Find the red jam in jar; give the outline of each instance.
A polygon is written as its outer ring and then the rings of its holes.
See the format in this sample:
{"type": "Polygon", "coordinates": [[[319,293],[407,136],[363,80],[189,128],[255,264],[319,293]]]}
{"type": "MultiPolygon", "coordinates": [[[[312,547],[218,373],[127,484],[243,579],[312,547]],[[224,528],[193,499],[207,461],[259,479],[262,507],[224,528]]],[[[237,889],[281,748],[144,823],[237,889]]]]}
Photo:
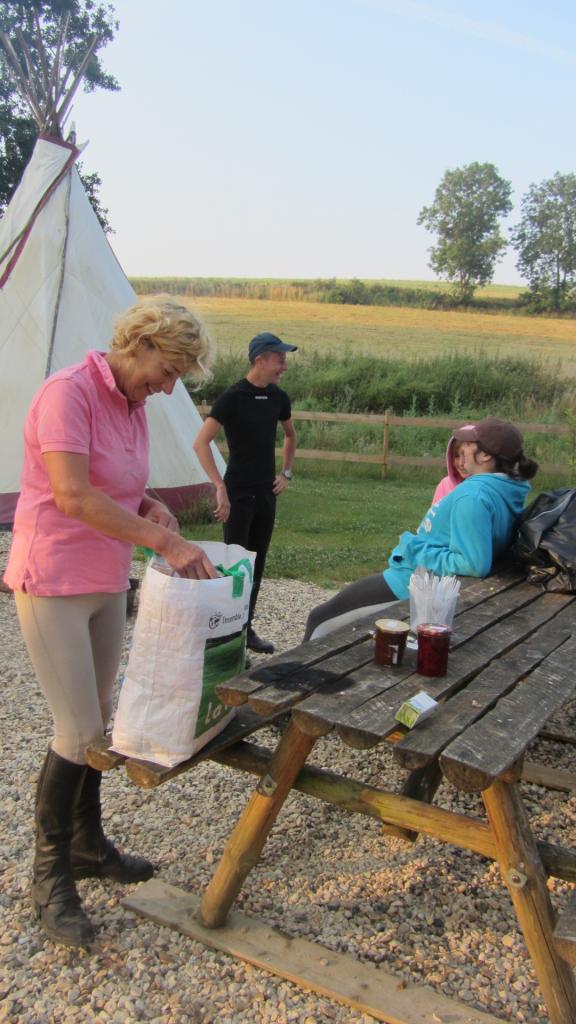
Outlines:
{"type": "Polygon", "coordinates": [[[450,640],[452,631],[447,625],[427,623],[417,626],[418,645],[417,672],[423,676],[432,677],[441,677],[446,675],[450,640]]]}

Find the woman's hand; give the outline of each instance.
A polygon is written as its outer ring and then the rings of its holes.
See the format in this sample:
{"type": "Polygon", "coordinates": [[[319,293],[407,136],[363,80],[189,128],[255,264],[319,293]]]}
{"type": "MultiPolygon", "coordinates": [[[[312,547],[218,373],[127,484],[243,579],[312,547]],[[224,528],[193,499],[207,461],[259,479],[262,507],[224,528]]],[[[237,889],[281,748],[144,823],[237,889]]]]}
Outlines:
{"type": "Polygon", "coordinates": [[[174,532],[179,532],[179,525],[175,517],[163,503],[154,499],[145,498],[140,508],[139,515],[143,518],[166,528],[174,532]]]}
{"type": "Polygon", "coordinates": [[[191,579],[214,579],[218,577],[218,572],[204,551],[199,546],[187,541],[178,535],[173,533],[167,536],[167,540],[159,552],[180,576],[191,579]]]}
{"type": "Polygon", "coordinates": [[[228,493],[225,484],[221,483],[216,488],[216,507],[214,511],[214,517],[216,521],[224,523],[228,520],[230,513],[230,503],[228,493]]]}

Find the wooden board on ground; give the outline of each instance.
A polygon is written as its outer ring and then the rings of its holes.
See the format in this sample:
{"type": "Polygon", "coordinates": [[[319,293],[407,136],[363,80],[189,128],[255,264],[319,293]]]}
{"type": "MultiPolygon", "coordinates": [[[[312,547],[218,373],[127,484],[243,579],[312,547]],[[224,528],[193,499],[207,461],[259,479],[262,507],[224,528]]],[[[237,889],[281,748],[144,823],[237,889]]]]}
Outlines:
{"type": "Polygon", "coordinates": [[[523,781],[550,789],[556,790],[576,795],[576,774],[562,769],[558,769],[531,761],[525,760],[522,769],[522,773],[521,777],[523,781]]]}
{"type": "Polygon", "coordinates": [[[547,724],[541,731],[539,735],[542,739],[565,743],[576,746],[576,732],[570,732],[565,729],[558,727],[547,724]]]}
{"type": "Polygon", "coordinates": [[[307,940],[290,937],[262,922],[236,913],[231,913],[225,926],[215,929],[206,929],[196,920],[199,898],[157,879],[153,879],[141,885],[123,901],[126,907],[165,926],[172,927],[195,940],[278,975],[300,986],[359,1010],[389,1024],[430,1024],[433,1020],[443,1024],[499,1024],[502,1019],[474,1009],[438,994],[426,986],[404,985],[398,978],[386,974],[378,967],[360,962],[307,940]]]}

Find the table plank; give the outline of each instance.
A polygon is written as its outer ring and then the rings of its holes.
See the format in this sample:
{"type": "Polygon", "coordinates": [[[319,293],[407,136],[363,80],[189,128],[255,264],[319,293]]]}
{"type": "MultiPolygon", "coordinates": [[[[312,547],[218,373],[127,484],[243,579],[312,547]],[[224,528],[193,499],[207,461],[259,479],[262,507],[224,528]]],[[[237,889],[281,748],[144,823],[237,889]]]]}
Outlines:
{"type": "Polygon", "coordinates": [[[477,594],[493,594],[509,588],[526,579],[526,573],[516,565],[503,561],[499,564],[495,564],[490,575],[482,578],[476,577],[459,577],[462,585],[461,599],[465,591],[477,594]]]}
{"type": "MultiPolygon", "coordinates": [[[[370,614],[359,619],[354,624],[329,635],[303,643],[289,651],[278,654],[252,669],[220,684],[217,688],[220,699],[229,706],[239,706],[246,702],[250,696],[265,686],[273,686],[278,682],[284,684],[286,679],[294,676],[304,667],[312,667],[326,657],[347,650],[350,646],[364,642],[373,630],[377,614],[370,614]]],[[[467,578],[462,579],[462,589],[458,604],[457,616],[525,583],[524,575],[512,567],[505,567],[498,575],[483,579],[467,578]]],[[[397,601],[386,609],[386,614],[405,620],[409,618],[409,601],[397,601]]],[[[533,599],[535,592],[533,587],[525,596],[527,600],[533,599]]]]}
{"type": "Polygon", "coordinates": [[[513,588],[509,588],[502,592],[495,593],[488,599],[470,609],[469,613],[456,618],[453,627],[454,632],[453,645],[463,643],[482,632],[492,628],[499,622],[518,611],[538,601],[542,595],[534,586],[523,581],[513,588]]]}
{"type": "Polygon", "coordinates": [[[252,709],[260,714],[269,714],[287,709],[313,692],[324,686],[333,687],[337,685],[344,688],[354,685],[346,681],[349,674],[358,669],[373,664],[374,650],[373,640],[371,635],[367,641],[345,651],[340,651],[311,667],[299,668],[290,676],[271,685],[259,689],[249,697],[249,703],[252,709]]]}
{"type": "Polygon", "coordinates": [[[459,788],[467,791],[478,792],[486,789],[505,773],[521,756],[529,743],[537,736],[547,718],[576,693],[576,676],[574,672],[574,659],[576,655],[576,636],[563,643],[537,668],[507,695],[498,701],[495,707],[451,742],[440,757],[440,763],[446,778],[459,788]]]}
{"type": "Polygon", "coordinates": [[[492,599],[497,595],[512,589],[526,582],[525,574],[512,566],[505,566],[498,572],[485,578],[471,577],[460,577],[461,587],[456,610],[456,617],[466,611],[487,601],[492,599]]]}
{"type": "MultiPolygon", "coordinates": [[[[294,713],[302,730],[312,735],[324,735],[337,725],[347,726],[347,719],[356,709],[390,690],[411,677],[415,669],[415,654],[408,647],[403,666],[391,669],[368,665],[348,679],[345,686],[316,687],[316,693],[300,701],[294,713]]],[[[513,589],[494,593],[491,599],[480,605],[460,613],[453,638],[452,654],[450,662],[451,672],[461,665],[462,657],[455,663],[453,653],[464,646],[471,651],[470,638],[478,637],[473,673],[483,666],[486,648],[485,629],[490,618],[482,608],[493,607],[496,621],[504,624],[508,621],[514,624],[505,628],[508,646],[513,646],[515,630],[521,630],[523,619],[518,616],[532,609],[529,617],[534,629],[547,611],[537,611],[539,592],[523,583],[513,589]],[[523,613],[517,609],[526,609],[523,613]]],[[[419,682],[415,689],[411,681],[396,705],[423,687],[419,682]]],[[[556,609],[572,599],[566,595],[553,595],[556,609]]],[[[459,685],[466,681],[463,673],[459,685]]]]}
{"type": "Polygon", "coordinates": [[[542,624],[555,616],[571,599],[569,595],[547,594],[520,611],[499,622],[490,633],[489,641],[483,632],[452,652],[450,656],[447,675],[440,679],[425,678],[415,673],[397,685],[365,701],[359,688],[357,701],[353,688],[338,701],[323,701],[321,694],[303,701],[294,712],[301,728],[305,728],[303,716],[308,716],[338,729],[339,735],[346,744],[359,749],[365,749],[385,740],[398,727],[394,716],[401,703],[420,690],[424,690],[437,700],[444,700],[460,689],[485,668],[488,657],[491,661],[513,649],[518,642],[527,638],[542,624]]]}
{"type": "Polygon", "coordinates": [[[572,604],[561,612],[549,623],[545,624],[524,642],[487,667],[463,690],[453,696],[447,707],[442,709],[442,715],[432,715],[413,728],[394,748],[394,757],[404,767],[410,770],[422,767],[437,758],[443,749],[468,726],[478,719],[515,685],[518,680],[538,666],[549,654],[568,639],[573,631],[574,609],[572,604]]]}
{"type": "MultiPolygon", "coordinates": [[[[339,632],[337,637],[331,635],[304,643],[288,651],[270,658],[264,663],[225,682],[218,684],[217,689],[218,696],[223,703],[230,706],[238,706],[244,704],[252,694],[262,688],[284,682],[303,669],[310,668],[322,662],[325,658],[347,650],[366,641],[373,630],[373,621],[367,617],[353,626],[339,632]]],[[[408,616],[407,602],[401,602],[403,609],[403,618],[408,616]]]]}
{"type": "Polygon", "coordinates": [[[293,708],[293,715],[301,730],[311,735],[321,736],[330,732],[343,717],[347,717],[351,710],[397,687],[404,681],[413,679],[416,667],[416,651],[407,649],[401,666],[376,666],[372,660],[360,669],[339,681],[323,686],[315,693],[307,697],[293,708]]]}
{"type": "MultiPolygon", "coordinates": [[[[353,708],[397,685],[403,680],[414,674],[416,667],[416,652],[408,647],[401,667],[375,666],[371,658],[362,668],[362,673],[356,672],[353,679],[347,678],[340,683],[336,677],[328,684],[316,688],[316,695],[306,698],[305,706],[300,702],[296,711],[300,727],[311,734],[320,735],[329,731],[333,727],[330,713],[331,709],[340,715],[344,706],[353,708]],[[314,711],[318,713],[313,722],[314,711]]],[[[453,638],[453,649],[460,647],[471,637],[486,630],[486,614],[478,615],[478,604],[489,599],[496,602],[496,617],[501,620],[519,608],[531,604],[538,596],[534,588],[523,587],[522,591],[512,593],[509,580],[499,586],[488,585],[488,580],[475,580],[465,593],[466,598],[471,597],[470,606],[459,609],[459,625],[453,638]]],[[[524,582],[513,577],[515,585],[524,582]]]]}

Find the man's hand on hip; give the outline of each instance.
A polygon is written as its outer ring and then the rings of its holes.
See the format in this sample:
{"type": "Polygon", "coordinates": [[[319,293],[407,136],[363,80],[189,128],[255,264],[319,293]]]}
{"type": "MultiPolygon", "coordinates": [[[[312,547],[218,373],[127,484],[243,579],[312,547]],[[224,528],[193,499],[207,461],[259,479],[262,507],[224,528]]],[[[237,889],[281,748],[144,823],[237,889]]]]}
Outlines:
{"type": "Polygon", "coordinates": [[[216,506],[214,512],[214,517],[216,521],[224,523],[228,520],[230,513],[230,503],[227,490],[225,484],[223,483],[216,487],[216,506]]]}
{"type": "Polygon", "coordinates": [[[290,482],[282,473],[276,475],[273,485],[272,490],[275,495],[279,495],[289,486],[290,482]]]}

